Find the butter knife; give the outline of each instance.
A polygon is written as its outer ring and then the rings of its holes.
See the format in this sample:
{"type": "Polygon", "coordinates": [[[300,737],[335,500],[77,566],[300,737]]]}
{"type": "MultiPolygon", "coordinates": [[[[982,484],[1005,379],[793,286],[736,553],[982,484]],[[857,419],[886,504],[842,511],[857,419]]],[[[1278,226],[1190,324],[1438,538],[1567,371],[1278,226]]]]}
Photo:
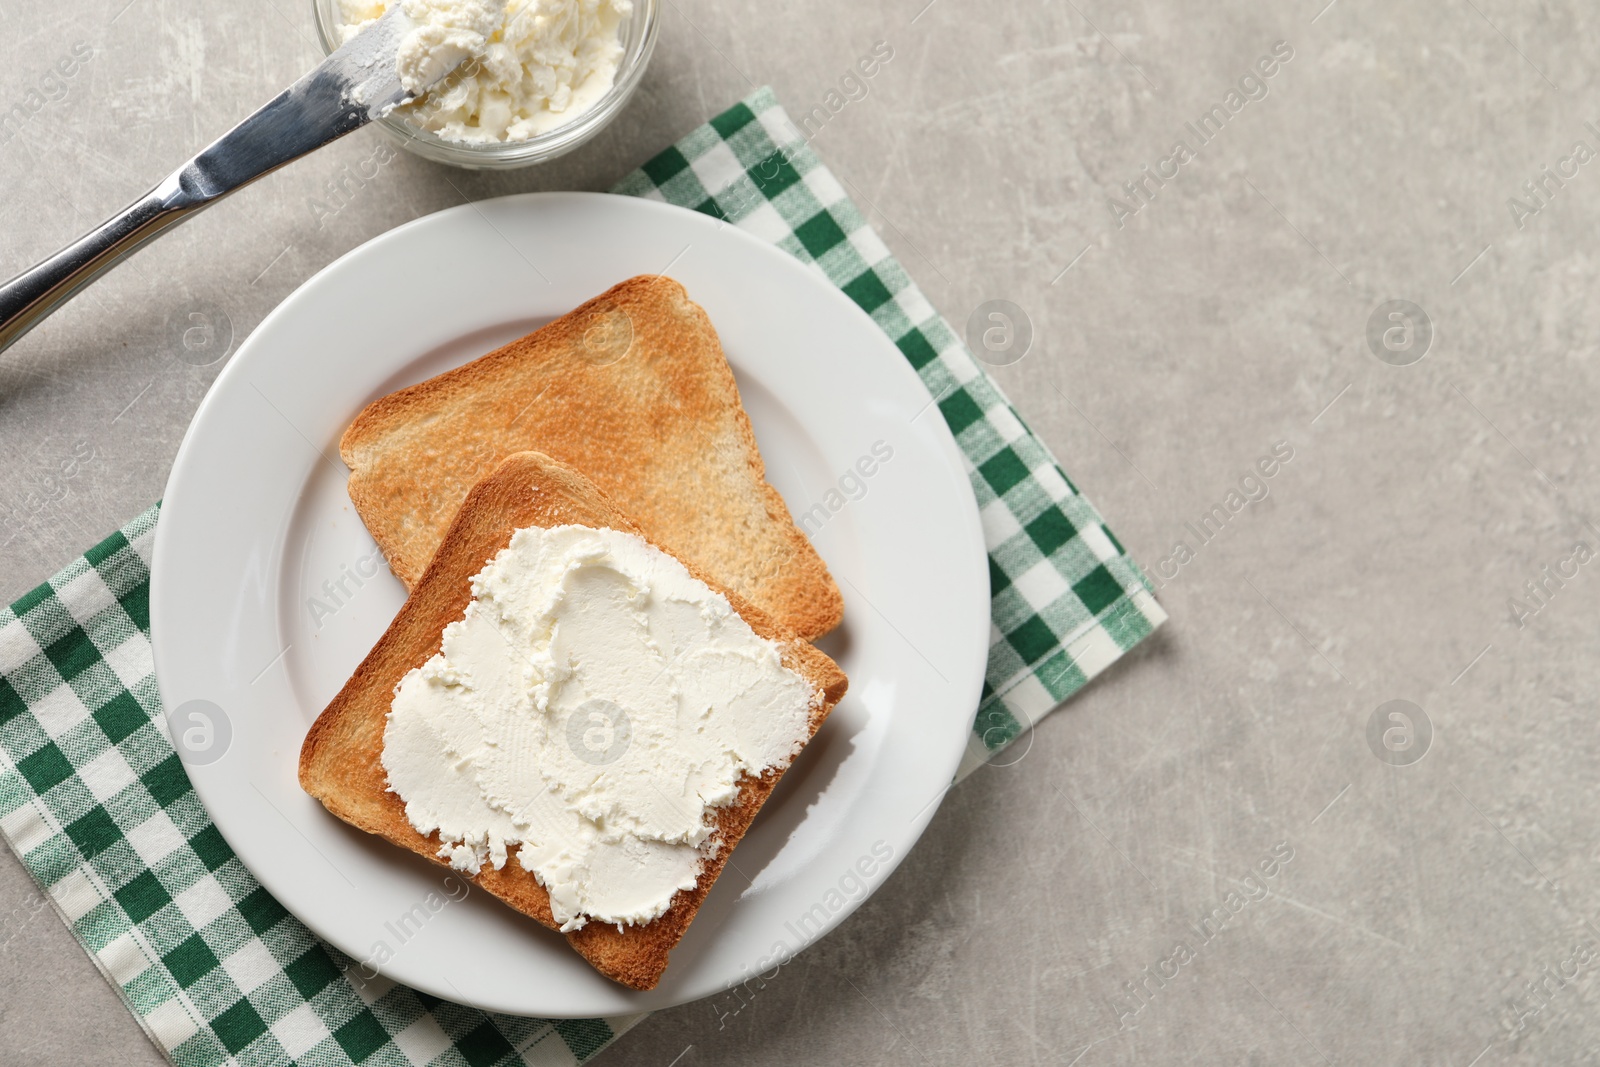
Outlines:
{"type": "Polygon", "coordinates": [[[401,86],[396,62],[399,45],[415,24],[396,2],[380,19],[331,54],[324,62],[190,160],[110,220],[42,262],[0,286],[0,351],[4,351],[72,296],[146,242],[232,192],[365,125],[434,85],[454,68],[441,69],[434,80],[414,93],[401,86]]]}

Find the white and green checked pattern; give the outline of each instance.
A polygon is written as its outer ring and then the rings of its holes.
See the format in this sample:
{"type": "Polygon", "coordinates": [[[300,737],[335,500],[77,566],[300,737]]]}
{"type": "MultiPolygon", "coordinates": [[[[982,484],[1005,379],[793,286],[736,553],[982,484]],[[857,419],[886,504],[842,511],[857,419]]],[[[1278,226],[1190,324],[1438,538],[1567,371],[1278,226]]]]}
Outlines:
{"type": "Polygon", "coordinates": [[[595,1053],[635,1019],[556,1021],[485,1015],[379,979],[365,983],[345,974],[351,962],[292,918],[244,868],[206,814],[164,729],[148,633],[149,563],[158,509],[154,507],[0,615],[0,831],[155,1042],[183,1067],[222,1064],[435,1064],[440,1065],[577,1064],[595,1053]]]}
{"type": "Polygon", "coordinates": [[[873,317],[920,374],[961,447],[978,502],[990,559],[992,633],[985,684],[962,774],[979,765],[1153,631],[1166,618],[1139,571],[1099,516],[913,282],[768,90],[763,88],[648,162],[616,187],[615,192],[652,197],[714,215],[768,240],[816,268],[873,317]]]}
{"type": "MultiPolygon", "coordinates": [[[[391,1064],[548,1066],[583,1062],[644,1016],[562,1022],[486,1014],[386,982],[357,980],[346,957],[316,939],[262,888],[235,857],[198,800],[164,729],[149,639],[149,558],[158,509],[154,507],[0,614],[0,832],[152,1038],[178,1065],[391,1064]]],[[[656,157],[617,188],[705,210],[768,238],[821,269],[880,323],[921,373],[969,460],[990,550],[994,626],[988,677],[963,775],[1150,632],[1165,617],[1104,523],[908,279],[765,89],[656,157]]]]}

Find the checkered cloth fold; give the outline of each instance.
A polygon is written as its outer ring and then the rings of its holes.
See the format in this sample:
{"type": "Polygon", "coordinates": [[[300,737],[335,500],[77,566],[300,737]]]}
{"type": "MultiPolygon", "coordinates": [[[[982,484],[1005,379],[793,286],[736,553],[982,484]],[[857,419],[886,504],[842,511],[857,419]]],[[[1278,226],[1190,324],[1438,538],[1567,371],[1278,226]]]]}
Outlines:
{"type": "Polygon", "coordinates": [[[980,707],[958,779],[975,768],[1139,642],[1166,618],[1141,573],[1099,515],[909,277],[775,98],[765,87],[658,155],[616,186],[614,192],[660,199],[722,218],[779,246],[825,275],[874,319],[918,372],[957,439],[976,495],[990,558],[992,635],[980,707]]]}
{"type": "MultiPolygon", "coordinates": [[[[364,982],[349,959],[317,939],[266,892],[236,858],[195,795],[165,730],[149,640],[149,563],[158,508],[152,508],[0,614],[0,832],[152,1039],[179,1066],[304,1064],[563,1065],[583,1062],[644,1016],[556,1021],[485,1014],[379,979],[364,982]]],[[[619,193],[654,197],[705,211],[765,237],[817,268],[874,317],[919,372],[967,458],[990,553],[993,631],[987,678],[962,774],[969,772],[1159,625],[1164,617],[1139,573],[1099,517],[909,279],[766,89],[761,90],[654,158],[616,187],[619,193]]]]}

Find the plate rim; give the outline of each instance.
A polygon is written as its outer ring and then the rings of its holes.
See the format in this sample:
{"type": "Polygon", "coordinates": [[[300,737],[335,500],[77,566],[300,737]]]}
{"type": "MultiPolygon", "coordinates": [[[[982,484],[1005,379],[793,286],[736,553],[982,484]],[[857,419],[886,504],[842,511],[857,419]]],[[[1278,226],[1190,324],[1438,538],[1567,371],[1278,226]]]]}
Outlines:
{"type": "MultiPolygon", "coordinates": [[[[842,312],[873,332],[894,352],[892,373],[910,377],[922,392],[933,395],[890,336],[814,264],[808,264],[773,243],[734,224],[690,209],[650,198],[587,191],[541,191],[510,194],[453,206],[412,219],[361,242],[318,270],[285,296],[239,345],[197,406],[175,455],[163,495],[163,519],[168,501],[185,498],[190,463],[201,442],[196,433],[235,387],[234,379],[243,377],[265,335],[282,320],[297,314],[300,303],[338,272],[351,269],[351,262],[426,228],[455,225],[472,216],[487,220],[482,210],[489,206],[517,210],[528,204],[559,206],[561,202],[604,203],[673,216],[740,242],[788,270],[805,274],[842,312]]],[[[170,732],[169,678],[183,652],[156,637],[170,586],[160,577],[169,571],[173,525],[158,520],[151,557],[151,636],[153,660],[158,669],[165,660],[169,669],[154,671],[163,706],[163,725],[170,732]]],[[[831,932],[878,890],[916,845],[948,793],[948,786],[908,824],[906,847],[896,850],[860,899],[850,901],[795,950],[797,955],[831,932]]],[[[981,577],[985,609],[989,594],[987,555],[976,495],[967,491],[956,504],[963,516],[963,541],[976,548],[972,567],[981,577]]],[[[969,703],[976,714],[987,661],[989,618],[986,610],[980,624],[974,620],[969,703]]],[[[945,463],[964,486],[970,485],[965,458],[942,416],[932,434],[945,463]]],[[[960,745],[952,738],[941,779],[952,781],[969,742],[970,727],[960,733],[960,745]]],[[[437,992],[443,983],[391,976],[379,967],[385,978],[464,1004],[459,995],[437,992]]],[[[716,995],[741,981],[735,976],[717,990],[627,1010],[656,1010],[716,995]]],[[[544,1008],[533,1013],[551,1018],[584,1018],[617,1014],[610,1009],[566,1011],[544,1008]]],[[[280,568],[286,556],[286,528],[271,533],[272,559],[280,568]]],[[[317,937],[339,948],[338,939],[325,932],[322,924],[288,910],[317,937]]],[[[198,781],[194,789],[212,824],[217,825],[198,781]]],[[[254,879],[273,892],[255,866],[246,866],[254,879]]],[[[507,1011],[502,1005],[487,1005],[482,1010],[507,1011]]],[[[282,616],[275,612],[272,625],[280,628],[282,616]]],[[[529,1014],[525,1007],[507,1013],[529,1014]]]]}

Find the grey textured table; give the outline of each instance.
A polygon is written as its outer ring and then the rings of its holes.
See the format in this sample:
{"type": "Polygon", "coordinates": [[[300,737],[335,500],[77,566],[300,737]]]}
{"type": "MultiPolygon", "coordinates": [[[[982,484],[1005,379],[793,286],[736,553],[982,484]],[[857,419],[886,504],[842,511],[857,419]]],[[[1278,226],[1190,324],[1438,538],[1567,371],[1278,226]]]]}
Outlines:
{"type": "MultiPolygon", "coordinates": [[[[668,0],[657,57],[633,105],[598,141],[550,166],[496,177],[450,172],[403,155],[363,187],[347,180],[380,143],[368,131],[270,178],[142,252],[0,360],[0,595],[12,599],[159,496],[184,428],[216,372],[179,361],[169,325],[198,307],[222,311],[241,339],[292,289],[338,255],[401,222],[472,198],[536,189],[597,189],[763,81],[798,115],[819,104],[875,41],[889,41],[895,57],[814,141],[930,297],[959,326],[983,300],[1013,300],[1032,320],[1033,350],[997,376],[1138,559],[1159,577],[1171,624],[1006,756],[950,794],[918,849],[863,909],[735,1013],[725,999],[656,1014],[605,1055],[612,1064],[1327,1063],[1600,1063],[1595,958],[1600,891],[1594,656],[1600,640],[1600,532],[1594,527],[1600,208],[1597,16],[1573,0],[1396,5],[1360,0],[1187,4],[1066,0],[1006,8],[963,0],[785,5],[668,0]],[[76,451],[92,453],[56,500],[38,495],[45,474],[76,451]],[[1368,724],[1389,700],[1416,704],[1409,739],[1399,718],[1368,724]],[[1280,40],[1293,57],[1247,79],[1280,40]],[[1259,876],[1274,847],[1293,859],[1259,876]]],[[[0,275],[19,270],[106,215],[317,59],[306,3],[68,0],[0,8],[0,110],[0,167],[0,275]],[[74,48],[93,50],[70,79],[50,73],[74,48]]],[[[0,1062],[162,1062],[8,853],[0,861],[0,1062]]]]}

